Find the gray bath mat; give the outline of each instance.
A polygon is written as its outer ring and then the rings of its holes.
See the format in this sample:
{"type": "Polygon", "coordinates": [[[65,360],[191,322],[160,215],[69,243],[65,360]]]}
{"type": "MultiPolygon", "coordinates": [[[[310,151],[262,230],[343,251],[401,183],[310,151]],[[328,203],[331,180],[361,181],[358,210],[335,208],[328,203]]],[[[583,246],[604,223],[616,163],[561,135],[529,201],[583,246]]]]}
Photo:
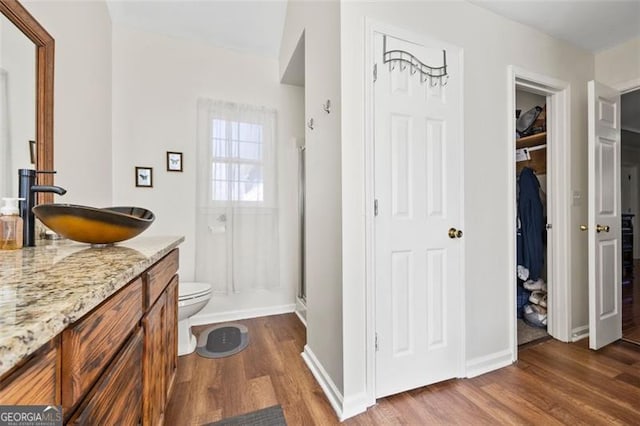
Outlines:
{"type": "Polygon", "coordinates": [[[243,350],[247,346],[249,341],[248,336],[248,329],[244,325],[238,324],[224,324],[211,327],[206,329],[199,335],[196,350],[199,355],[208,358],[220,358],[229,356],[237,353],[243,350]]]}
{"type": "Polygon", "coordinates": [[[254,426],[285,426],[287,425],[281,406],[277,405],[245,414],[221,420],[217,422],[207,424],[206,426],[245,426],[249,425],[254,426]]]}

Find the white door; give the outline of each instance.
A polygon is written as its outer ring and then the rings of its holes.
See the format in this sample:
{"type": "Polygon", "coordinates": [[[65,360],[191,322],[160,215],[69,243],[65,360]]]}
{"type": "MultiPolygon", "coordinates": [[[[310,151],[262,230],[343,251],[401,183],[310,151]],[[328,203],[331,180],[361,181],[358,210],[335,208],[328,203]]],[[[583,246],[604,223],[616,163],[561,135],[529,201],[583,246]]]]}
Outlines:
{"type": "Polygon", "coordinates": [[[598,349],[621,338],[622,321],[621,308],[621,267],[620,164],[620,92],[591,80],[588,84],[588,140],[589,174],[588,238],[589,254],[589,345],[591,349],[598,349]]]}
{"type": "MultiPolygon", "coordinates": [[[[383,36],[375,35],[375,61],[377,65],[377,79],[374,84],[375,195],[378,213],[375,219],[376,353],[376,396],[381,397],[461,375],[462,349],[462,235],[448,236],[450,228],[462,229],[462,112],[460,51],[447,46],[448,84],[443,87],[421,83],[419,73],[412,74],[409,66],[402,71],[399,64],[392,70],[383,61],[383,36]]],[[[398,48],[411,52],[424,62],[442,63],[442,45],[401,41],[387,36],[387,49],[398,48]]]]}

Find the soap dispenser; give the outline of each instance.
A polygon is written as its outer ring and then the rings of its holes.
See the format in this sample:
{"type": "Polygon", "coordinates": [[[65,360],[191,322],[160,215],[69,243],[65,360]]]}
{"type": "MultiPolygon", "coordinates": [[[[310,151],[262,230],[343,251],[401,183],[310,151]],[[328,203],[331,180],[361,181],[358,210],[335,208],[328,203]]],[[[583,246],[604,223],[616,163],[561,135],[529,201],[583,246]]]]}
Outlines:
{"type": "Polygon", "coordinates": [[[22,198],[3,198],[4,206],[0,208],[0,250],[10,250],[23,248],[23,221],[19,214],[18,201],[23,200],[22,198]]]}

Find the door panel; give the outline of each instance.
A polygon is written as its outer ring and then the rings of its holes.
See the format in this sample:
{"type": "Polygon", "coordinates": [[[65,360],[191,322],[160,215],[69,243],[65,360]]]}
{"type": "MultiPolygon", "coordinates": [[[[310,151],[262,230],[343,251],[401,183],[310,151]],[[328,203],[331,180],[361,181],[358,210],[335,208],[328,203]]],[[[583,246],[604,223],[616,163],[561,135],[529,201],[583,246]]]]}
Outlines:
{"type": "MultiPolygon", "coordinates": [[[[462,228],[461,201],[462,188],[461,89],[461,67],[458,49],[448,48],[447,62],[450,78],[446,87],[430,87],[428,83],[421,84],[419,74],[411,74],[409,68],[392,70],[382,62],[383,50],[382,35],[377,34],[375,44],[378,79],[374,84],[375,144],[375,197],[378,202],[378,214],[375,220],[375,235],[376,329],[378,348],[376,355],[376,396],[381,397],[458,376],[461,372],[462,350],[462,283],[461,266],[462,239],[448,237],[449,227],[462,228]]],[[[442,46],[419,44],[393,39],[397,46],[414,54],[429,56],[435,51],[441,62],[442,46]]]]}
{"type": "Polygon", "coordinates": [[[412,198],[410,177],[411,175],[411,166],[412,136],[411,131],[412,127],[412,122],[411,117],[396,115],[392,115],[391,119],[392,133],[391,137],[392,175],[393,216],[397,218],[409,218],[411,215],[411,205],[412,198]]]}
{"type": "Polygon", "coordinates": [[[393,352],[395,356],[411,353],[414,345],[411,330],[412,326],[413,308],[412,304],[414,283],[412,271],[413,271],[413,252],[404,251],[392,253],[391,257],[392,261],[392,291],[393,329],[393,352]]]}
{"type": "Polygon", "coordinates": [[[620,166],[620,92],[591,80],[588,85],[589,109],[589,221],[588,225],[589,257],[589,316],[590,348],[597,349],[621,338],[622,321],[621,308],[621,265],[620,166]]]}
{"type": "Polygon", "coordinates": [[[432,249],[427,251],[427,313],[428,335],[427,350],[433,350],[445,345],[446,329],[445,307],[446,303],[445,298],[446,292],[445,285],[446,251],[441,249],[432,249]]]}
{"type": "Polygon", "coordinates": [[[445,217],[446,213],[444,209],[446,205],[446,201],[444,198],[446,191],[445,185],[446,177],[444,173],[445,155],[446,148],[444,144],[445,137],[444,132],[444,122],[440,120],[427,120],[426,125],[427,162],[426,166],[427,178],[426,184],[427,188],[427,215],[431,217],[445,217]]]}

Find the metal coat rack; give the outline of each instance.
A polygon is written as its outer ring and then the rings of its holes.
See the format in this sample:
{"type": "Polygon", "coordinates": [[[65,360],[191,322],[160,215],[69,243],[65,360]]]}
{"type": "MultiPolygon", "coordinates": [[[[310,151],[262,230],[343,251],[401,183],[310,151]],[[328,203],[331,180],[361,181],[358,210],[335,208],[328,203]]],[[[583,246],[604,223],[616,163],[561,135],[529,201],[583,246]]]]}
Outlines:
{"type": "Polygon", "coordinates": [[[422,62],[415,56],[407,51],[395,49],[387,51],[387,36],[383,35],[383,63],[389,63],[389,71],[393,71],[398,66],[401,71],[405,71],[409,67],[411,75],[420,72],[420,83],[428,82],[432,88],[438,85],[443,86],[447,84],[449,76],[447,71],[446,50],[442,49],[443,55],[443,65],[439,67],[435,67],[427,65],[422,62]]]}

